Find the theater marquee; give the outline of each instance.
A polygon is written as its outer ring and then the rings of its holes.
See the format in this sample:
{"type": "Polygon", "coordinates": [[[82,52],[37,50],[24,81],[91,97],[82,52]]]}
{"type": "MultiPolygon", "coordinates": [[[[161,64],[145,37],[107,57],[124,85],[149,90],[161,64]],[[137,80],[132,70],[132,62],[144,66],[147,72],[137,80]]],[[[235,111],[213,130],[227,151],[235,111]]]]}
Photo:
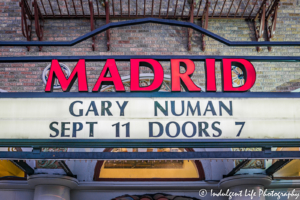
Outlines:
{"type": "MultiPolygon", "coordinates": [[[[58,60],[52,59],[51,65],[44,93],[1,93],[0,98],[0,146],[11,145],[20,146],[105,147],[140,147],[189,146],[198,147],[269,146],[278,145],[282,146],[291,145],[300,141],[300,114],[299,93],[264,93],[248,92],[255,83],[256,77],[255,69],[250,61],[242,58],[235,58],[225,57],[216,59],[212,57],[206,58],[205,56],[200,58],[196,57],[192,59],[178,58],[163,58],[163,61],[170,61],[170,92],[156,92],[161,88],[165,74],[163,68],[159,62],[162,58],[158,56],[158,60],[150,58],[121,58],[117,57],[101,58],[105,64],[95,84],[91,88],[87,76],[85,61],[89,62],[91,58],[78,59],[69,77],[65,76],[59,64],[58,60]],[[194,83],[192,76],[195,70],[194,61],[200,60],[205,62],[205,67],[206,82],[204,90],[194,83]],[[130,63],[130,81],[129,86],[130,92],[125,92],[125,86],[120,76],[116,61],[121,60],[130,63]],[[149,67],[153,72],[153,78],[147,87],[140,85],[140,67],[149,67]],[[232,66],[238,66],[243,72],[244,84],[238,87],[233,86],[232,77],[232,66]],[[223,92],[216,92],[216,86],[217,78],[215,66],[215,61],[221,61],[221,81],[223,92]],[[116,92],[100,92],[103,85],[112,85],[116,92]],[[55,80],[59,82],[63,92],[52,93],[55,80]],[[78,84],[78,92],[68,92],[76,80],[78,84]],[[187,92],[180,92],[182,86],[187,92]]],[[[262,58],[250,58],[255,61],[262,58]]]]}
{"type": "Polygon", "coordinates": [[[160,92],[156,92],[154,97],[107,97],[95,98],[79,97],[65,98],[63,93],[59,98],[48,98],[44,97],[32,98],[1,98],[0,103],[0,139],[204,139],[243,139],[247,138],[258,139],[268,139],[299,138],[300,122],[300,107],[299,100],[295,98],[245,98],[223,97],[219,98],[203,97],[205,93],[196,97],[170,97],[164,92],[159,98],[160,92]]]}

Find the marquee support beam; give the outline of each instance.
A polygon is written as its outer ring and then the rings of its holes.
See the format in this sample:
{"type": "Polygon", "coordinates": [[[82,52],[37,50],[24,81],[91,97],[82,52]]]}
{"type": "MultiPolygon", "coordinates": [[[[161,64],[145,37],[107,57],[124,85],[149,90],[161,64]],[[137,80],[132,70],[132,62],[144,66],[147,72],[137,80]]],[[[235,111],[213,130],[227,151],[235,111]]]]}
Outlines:
{"type": "Polygon", "coordinates": [[[266,174],[270,176],[271,176],[282,168],[290,162],[293,160],[286,159],[282,159],[275,162],[275,163],[271,165],[267,170],[266,168],[266,174]]]}
{"type": "Polygon", "coordinates": [[[66,173],[66,175],[72,177],[76,177],[69,168],[65,162],[66,161],[60,160],[58,162],[59,164],[66,173]]]}
{"type": "MultiPolygon", "coordinates": [[[[93,2],[91,1],[89,1],[90,17],[91,31],[94,31],[95,27],[94,13],[93,2]]],[[[92,39],[92,50],[95,51],[95,36],[93,36],[92,39]]]]}
{"type": "MultiPolygon", "coordinates": [[[[191,41],[192,39],[193,29],[189,28],[188,29],[188,51],[191,51],[192,47],[191,41]]],[[[195,4],[194,0],[192,0],[192,2],[190,6],[190,23],[193,23],[194,21],[194,14],[193,14],[194,12],[195,4]]]]}
{"type": "MultiPolygon", "coordinates": [[[[202,22],[202,29],[203,27],[206,31],[208,27],[209,12],[210,2],[207,0],[205,6],[203,13],[202,22]]],[[[202,51],[205,51],[206,45],[204,40],[205,36],[206,35],[202,33],[202,39],[201,37],[202,47],[202,51]]]]}
{"type": "MultiPolygon", "coordinates": [[[[267,153],[263,151],[246,151],[242,152],[224,151],[215,151],[213,152],[117,152],[119,153],[111,152],[50,152],[43,152],[39,153],[27,152],[0,152],[0,159],[15,160],[19,159],[22,160],[35,160],[39,159],[54,160],[64,160],[68,159],[73,160],[195,160],[206,159],[211,160],[234,159],[242,159],[246,160],[253,159],[300,159],[300,151],[274,151],[270,153],[267,153]]],[[[143,147],[147,147],[144,144],[143,147]]]]}
{"type": "MultiPolygon", "coordinates": [[[[265,27],[266,11],[266,0],[264,0],[260,8],[260,9],[255,18],[253,21],[255,34],[256,41],[258,42],[260,38],[262,38],[264,33],[265,27]],[[256,21],[258,19],[260,19],[260,26],[257,26],[256,21]]],[[[257,52],[260,52],[262,50],[261,47],[257,46],[256,48],[257,52]]]]}
{"type": "MultiPolygon", "coordinates": [[[[36,0],[34,0],[32,3],[32,5],[34,9],[34,13],[35,27],[35,31],[39,41],[42,41],[43,39],[44,34],[43,31],[43,24],[41,23],[44,23],[43,15],[42,15],[40,10],[38,6],[38,4],[36,0]]],[[[39,46],[39,51],[43,50],[42,49],[42,46],[39,46]]]]}
{"type": "Polygon", "coordinates": [[[25,161],[21,160],[10,160],[11,162],[23,171],[28,175],[30,175],[34,174],[34,169],[31,168],[25,161]]]}
{"type": "MultiPolygon", "coordinates": [[[[31,41],[32,31],[31,15],[31,11],[28,7],[28,2],[24,0],[21,0],[21,2],[19,4],[21,8],[21,21],[22,33],[25,38],[26,36],[27,41],[31,41]]],[[[30,49],[29,45],[28,47],[27,45],[27,51],[31,50],[30,49]]]]}
{"type": "MultiPolygon", "coordinates": [[[[276,0],[273,4],[266,18],[267,34],[267,41],[271,41],[270,39],[274,37],[275,35],[276,26],[277,20],[277,13],[279,5],[280,0],[276,0]],[[271,19],[271,23],[269,26],[269,22],[271,19]]],[[[268,51],[270,52],[272,49],[272,47],[268,46],[268,51]]]]}
{"type": "Polygon", "coordinates": [[[247,159],[248,160],[244,160],[240,163],[234,168],[231,170],[233,171],[231,171],[226,175],[223,176],[223,178],[235,175],[238,171],[248,164],[251,160],[247,159]]]}
{"type": "MultiPolygon", "coordinates": [[[[110,22],[110,17],[109,19],[110,15],[109,6],[109,1],[107,0],[105,0],[105,8],[106,20],[106,24],[109,24],[110,22]]],[[[108,29],[107,31],[106,29],[107,41],[107,49],[109,52],[110,48],[110,29],[108,29]]]]}

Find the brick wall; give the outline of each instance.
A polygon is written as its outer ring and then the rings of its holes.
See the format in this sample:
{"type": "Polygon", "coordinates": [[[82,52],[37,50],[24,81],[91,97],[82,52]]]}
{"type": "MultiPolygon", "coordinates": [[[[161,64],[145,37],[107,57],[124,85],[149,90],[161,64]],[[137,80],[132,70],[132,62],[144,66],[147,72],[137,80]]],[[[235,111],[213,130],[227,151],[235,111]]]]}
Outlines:
{"type": "MultiPolygon", "coordinates": [[[[90,39],[72,47],[43,47],[42,51],[38,51],[38,47],[31,47],[29,52],[25,47],[0,47],[0,56],[42,56],[49,55],[53,56],[74,55],[221,55],[286,56],[300,56],[300,47],[273,47],[272,52],[268,52],[267,47],[262,47],[262,52],[257,52],[255,47],[228,47],[210,38],[206,37],[206,52],[201,52],[201,35],[194,30],[192,40],[192,50],[188,52],[187,47],[188,36],[186,28],[177,27],[154,24],[147,24],[111,29],[111,50],[107,52],[106,45],[106,34],[104,33],[97,35],[96,40],[96,51],[92,51],[90,39]]],[[[41,77],[44,69],[49,63],[0,63],[0,89],[12,92],[42,92],[44,89],[44,84],[41,77]]],[[[252,62],[257,72],[257,81],[251,91],[289,91],[299,88],[300,70],[299,63],[290,63],[252,62]]],[[[279,10],[275,37],[272,41],[300,41],[300,6],[298,0],[281,0],[281,5],[279,10]]],[[[44,41],[66,41],[71,40],[86,33],[90,32],[90,21],[85,19],[75,20],[64,20],[57,19],[53,20],[46,20],[44,26],[44,41]]],[[[18,0],[0,0],[0,40],[5,41],[10,41],[25,40],[21,32],[21,11],[18,0]]],[[[209,20],[208,30],[221,36],[229,40],[237,41],[241,40],[246,41],[254,41],[254,29],[253,24],[244,20],[209,20]]],[[[87,63],[88,78],[89,84],[91,89],[99,75],[105,62],[87,63]]],[[[196,62],[197,70],[194,74],[193,78],[195,82],[202,86],[205,84],[204,62],[196,62]]],[[[129,62],[117,62],[121,75],[129,75],[129,62]]],[[[220,66],[217,62],[217,73],[218,91],[221,90],[220,66]]],[[[170,72],[168,62],[161,62],[167,74],[170,72]]],[[[105,24],[105,20],[96,20],[96,28],[105,24]]],[[[75,65],[74,62],[65,62],[72,70],[75,65]]],[[[33,40],[37,40],[35,32],[33,31],[33,40]]],[[[71,89],[77,91],[76,85],[71,89]]],[[[195,23],[200,25],[200,21],[196,20],[195,23]]],[[[260,40],[267,40],[265,36],[260,40]]],[[[142,72],[150,72],[144,69],[142,72]]],[[[113,22],[117,20],[110,20],[113,22]]]]}

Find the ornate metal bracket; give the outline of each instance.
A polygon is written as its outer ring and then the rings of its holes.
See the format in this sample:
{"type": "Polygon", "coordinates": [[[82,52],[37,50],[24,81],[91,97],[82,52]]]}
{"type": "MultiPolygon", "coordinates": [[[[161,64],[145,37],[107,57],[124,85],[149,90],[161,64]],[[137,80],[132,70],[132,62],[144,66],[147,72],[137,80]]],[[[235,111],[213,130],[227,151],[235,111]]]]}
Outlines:
{"type": "MultiPolygon", "coordinates": [[[[32,3],[32,5],[34,9],[34,13],[35,27],[36,34],[38,38],[39,41],[42,41],[44,35],[43,33],[44,19],[42,14],[38,6],[37,1],[38,0],[34,0],[32,3]],[[43,23],[40,23],[41,22],[43,23]]],[[[42,46],[39,46],[39,51],[43,50],[42,49],[42,46]]]]}
{"type": "MultiPolygon", "coordinates": [[[[21,8],[21,21],[22,33],[25,38],[26,36],[27,41],[31,41],[32,29],[31,16],[31,12],[28,5],[27,1],[23,0],[20,1],[19,5],[21,8]]],[[[28,45],[27,48],[28,52],[30,49],[30,48],[28,45]]]]}
{"type": "MultiPolygon", "coordinates": [[[[190,15],[189,13],[190,19],[190,23],[193,23],[194,21],[194,14],[193,14],[194,12],[195,4],[194,0],[192,0],[192,2],[190,6],[190,15]]],[[[191,51],[192,45],[191,46],[191,42],[193,30],[194,29],[188,28],[188,51],[191,51]]]]}
{"type": "MultiPolygon", "coordinates": [[[[94,14],[93,3],[92,1],[89,1],[90,17],[91,30],[92,32],[95,28],[94,14]]],[[[92,50],[95,51],[95,36],[93,36],[92,39],[92,50]]]]}
{"type": "MultiPolygon", "coordinates": [[[[276,28],[277,17],[277,13],[279,5],[280,0],[275,0],[271,8],[268,13],[267,18],[266,16],[267,33],[267,41],[271,41],[269,40],[274,37],[276,28]],[[269,20],[271,20],[271,25],[269,25],[269,20]]],[[[269,53],[272,49],[272,47],[268,47],[268,48],[269,53]]]]}
{"type": "MultiPolygon", "coordinates": [[[[105,0],[105,6],[106,20],[106,24],[110,23],[110,16],[109,5],[109,1],[107,0],[105,0]]],[[[110,48],[110,29],[108,29],[107,31],[106,29],[107,39],[107,49],[109,52],[110,48]]]]}
{"type": "MultiPolygon", "coordinates": [[[[265,25],[266,9],[266,0],[264,0],[260,8],[260,9],[255,18],[253,21],[255,34],[256,39],[257,43],[261,37],[262,39],[263,33],[264,35],[265,25]],[[256,24],[256,20],[259,19],[260,19],[260,26],[257,26],[256,24]]],[[[259,53],[262,50],[261,47],[257,46],[256,48],[259,53]]]]}
{"type": "MultiPolygon", "coordinates": [[[[202,20],[202,28],[206,29],[207,31],[208,25],[209,12],[210,2],[207,0],[206,3],[203,13],[202,20]]],[[[205,35],[203,33],[202,36],[202,51],[205,51],[206,45],[204,39],[205,35]]]]}

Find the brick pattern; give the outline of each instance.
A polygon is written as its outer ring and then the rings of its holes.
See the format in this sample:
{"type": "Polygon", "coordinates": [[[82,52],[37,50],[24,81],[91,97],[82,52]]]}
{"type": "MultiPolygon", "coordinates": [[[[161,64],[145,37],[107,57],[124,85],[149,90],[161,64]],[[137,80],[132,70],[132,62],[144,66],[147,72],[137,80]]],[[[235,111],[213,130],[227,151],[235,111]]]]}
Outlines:
{"type": "MultiPolygon", "coordinates": [[[[96,36],[96,51],[92,51],[90,39],[72,47],[43,47],[42,51],[38,51],[38,47],[31,47],[29,53],[25,47],[0,47],[0,56],[4,57],[11,56],[43,56],[50,55],[54,56],[67,55],[230,55],[277,56],[300,56],[300,47],[273,47],[272,52],[268,52],[267,47],[262,47],[262,52],[257,52],[255,47],[228,47],[210,38],[206,37],[206,52],[201,52],[201,34],[193,32],[192,43],[192,50],[188,52],[187,47],[188,36],[186,28],[153,24],[147,24],[118,28],[111,29],[111,49],[108,53],[106,49],[106,34],[103,33],[96,36]]],[[[44,91],[44,84],[41,77],[43,70],[49,63],[0,63],[0,89],[12,92],[40,92],[44,91]]],[[[286,62],[282,63],[258,62],[252,62],[257,72],[257,81],[251,91],[274,91],[278,88],[278,91],[290,91],[289,87],[284,87],[284,83],[300,81],[300,72],[299,63],[286,62]]],[[[300,41],[300,6],[298,0],[281,0],[281,5],[279,10],[275,37],[272,41],[300,41]]],[[[44,26],[44,41],[66,41],[71,40],[86,33],[90,32],[90,21],[85,19],[79,20],[46,20],[44,26]]],[[[0,40],[5,41],[27,40],[22,36],[21,29],[21,17],[19,4],[19,0],[0,0],[0,40]]],[[[209,20],[208,30],[221,36],[229,40],[240,41],[255,41],[253,24],[244,20],[225,20],[209,20]]],[[[88,78],[90,91],[96,81],[104,65],[104,62],[87,63],[88,78]]],[[[198,85],[205,86],[205,74],[203,62],[196,62],[197,71],[193,74],[193,79],[198,85]]],[[[129,62],[116,62],[122,76],[129,75],[129,62]]],[[[217,62],[217,85],[218,91],[221,91],[221,83],[220,64],[217,62]]],[[[170,62],[161,62],[164,68],[166,75],[170,73],[170,62]]],[[[102,26],[106,22],[103,20],[96,20],[96,27],[102,26]]],[[[66,63],[72,70],[76,63],[70,62],[66,63]]],[[[37,40],[33,26],[33,35],[32,40],[37,40]]],[[[149,73],[149,70],[142,68],[141,73],[149,73]]],[[[201,21],[197,20],[194,22],[201,26],[201,21]]],[[[71,91],[77,91],[76,84],[71,91]]],[[[265,34],[261,40],[266,40],[265,34]]],[[[151,9],[147,7],[147,12],[151,9]]]]}

